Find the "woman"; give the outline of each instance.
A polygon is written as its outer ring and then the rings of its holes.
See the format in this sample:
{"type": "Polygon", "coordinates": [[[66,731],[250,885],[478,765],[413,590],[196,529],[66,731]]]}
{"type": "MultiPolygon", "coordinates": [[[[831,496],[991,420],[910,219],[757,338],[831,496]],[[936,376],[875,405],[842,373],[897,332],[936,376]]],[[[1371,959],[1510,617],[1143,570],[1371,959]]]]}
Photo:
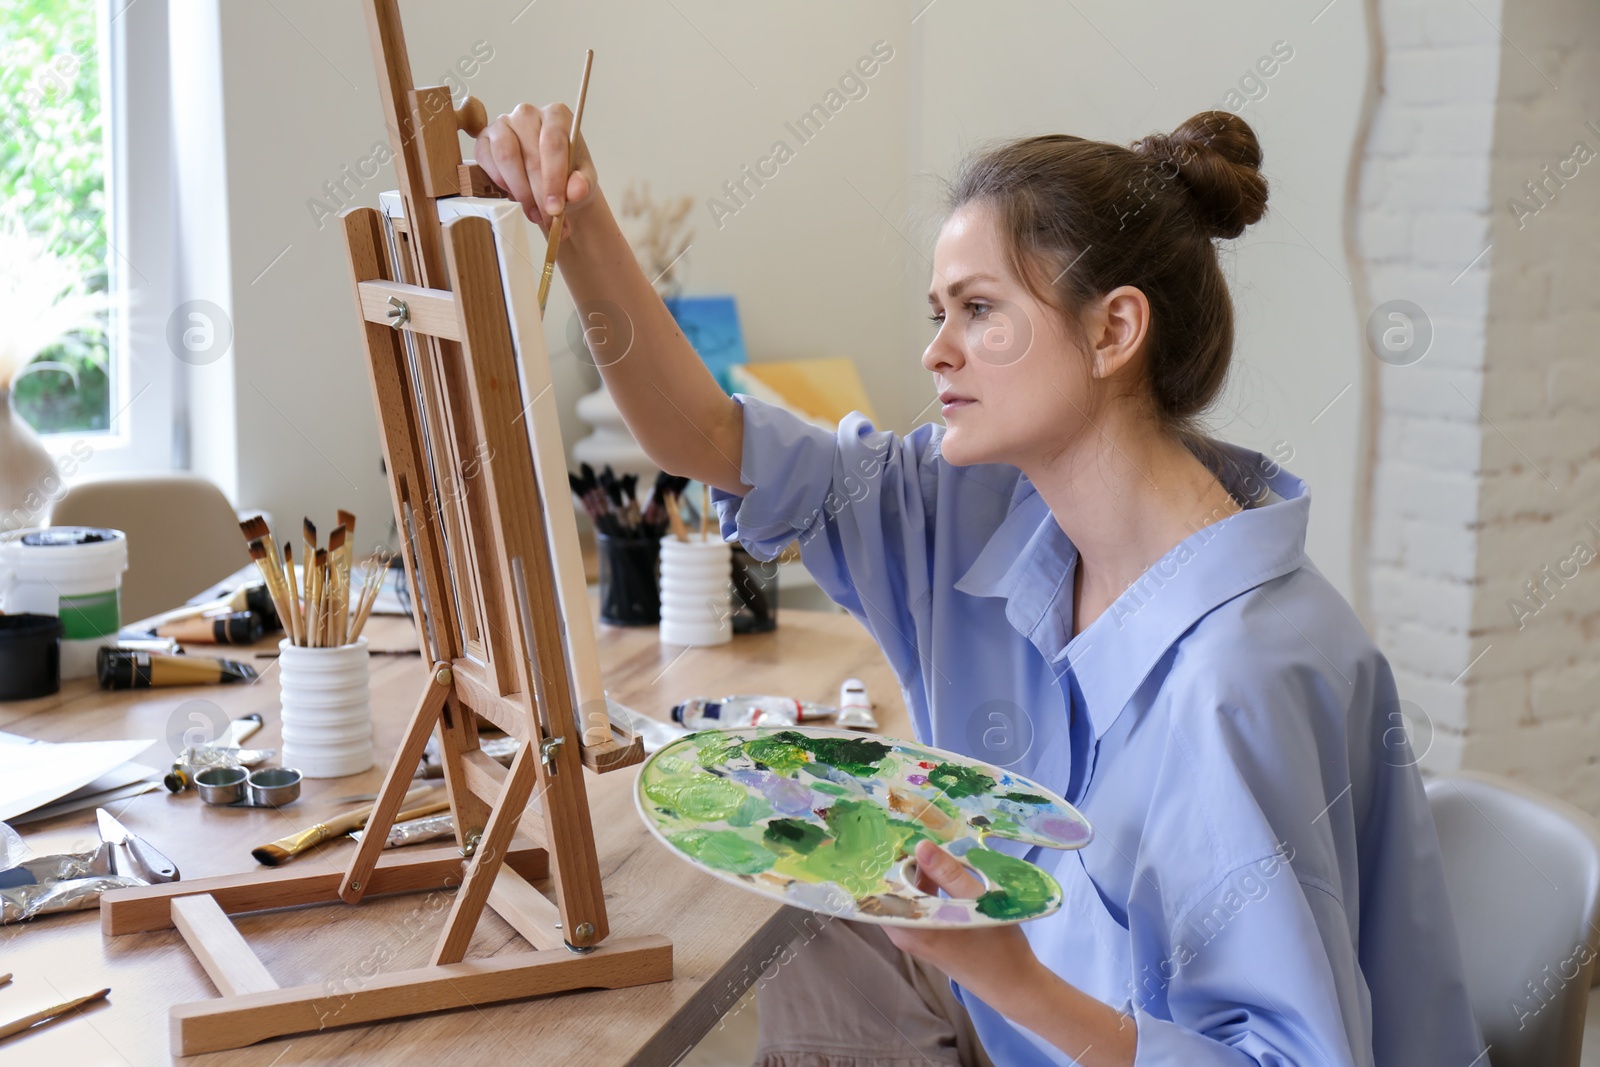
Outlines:
{"type": "MultiPolygon", "coordinates": [[[[896,437],[852,413],[830,434],[750,397],[725,397],[674,325],[620,234],[581,142],[571,174],[566,165],[569,112],[560,104],[500,116],[479,139],[477,160],[537,223],[567,226],[560,264],[612,396],[641,445],[665,469],[710,483],[725,535],[767,559],[796,538],[818,583],[868,627],[899,676],[919,740],[1008,766],[1065,794],[1096,826],[1095,842],[1077,853],[994,844],[1050,869],[1065,891],[1060,912],[1020,927],[949,932],[828,923],[760,993],[763,1063],[1362,1064],[1467,1067],[1484,1051],[1467,1002],[1434,828],[1403,730],[1391,671],[1349,608],[1303,554],[1310,496],[1304,483],[1262,455],[1201,437],[1195,423],[1219,392],[1232,354],[1232,309],[1215,247],[1264,215],[1267,192],[1256,135],[1237,115],[1210,111],[1130,148],[1057,135],[1006,143],[969,159],[956,179],[932,264],[932,337],[921,362],[933,376],[945,422],[896,437]]],[[[981,885],[962,864],[926,841],[916,851],[927,889],[972,896],[981,885]]]]}

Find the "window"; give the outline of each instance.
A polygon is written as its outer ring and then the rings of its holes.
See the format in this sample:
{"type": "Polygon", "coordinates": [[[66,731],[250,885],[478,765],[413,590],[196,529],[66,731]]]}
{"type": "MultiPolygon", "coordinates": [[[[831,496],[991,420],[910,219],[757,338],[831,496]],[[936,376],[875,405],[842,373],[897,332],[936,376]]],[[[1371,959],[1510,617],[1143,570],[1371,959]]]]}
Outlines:
{"type": "Polygon", "coordinates": [[[167,0],[0,0],[0,231],[23,232],[46,245],[55,266],[70,272],[82,292],[100,295],[93,321],[32,357],[50,367],[25,374],[15,391],[18,411],[43,434],[66,484],[88,474],[173,468],[177,370],[165,335],[171,314],[174,229],[167,0]]]}
{"type": "Polygon", "coordinates": [[[111,429],[114,378],[120,369],[114,361],[107,299],[114,276],[108,266],[107,133],[102,54],[102,5],[94,0],[0,0],[0,121],[5,124],[0,153],[0,269],[21,282],[31,307],[16,308],[25,316],[68,287],[80,293],[56,305],[61,309],[78,308],[55,321],[66,329],[56,340],[57,326],[46,326],[42,335],[16,329],[12,343],[24,346],[6,354],[13,363],[32,359],[33,366],[14,381],[15,410],[42,433],[103,433],[111,429]],[[43,336],[47,347],[31,354],[29,336],[43,336]]]}

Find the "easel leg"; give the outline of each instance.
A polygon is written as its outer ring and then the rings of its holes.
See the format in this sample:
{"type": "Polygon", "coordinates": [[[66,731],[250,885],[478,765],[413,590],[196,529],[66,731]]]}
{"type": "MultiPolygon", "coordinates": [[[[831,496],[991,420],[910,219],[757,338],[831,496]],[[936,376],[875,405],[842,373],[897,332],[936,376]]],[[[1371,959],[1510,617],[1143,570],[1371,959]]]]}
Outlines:
{"type": "Polygon", "coordinates": [[[447,664],[435,664],[433,676],[416,709],[395,758],[390,766],[372,812],[367,821],[367,830],[339,888],[338,896],[348,904],[359,903],[370,881],[392,825],[441,711],[451,691],[450,671],[447,664]]]}
{"type": "Polygon", "coordinates": [[[537,759],[531,745],[525,744],[517,753],[460,889],[457,893],[432,961],[435,965],[461,962],[506,853],[536,782],[537,759]]]}

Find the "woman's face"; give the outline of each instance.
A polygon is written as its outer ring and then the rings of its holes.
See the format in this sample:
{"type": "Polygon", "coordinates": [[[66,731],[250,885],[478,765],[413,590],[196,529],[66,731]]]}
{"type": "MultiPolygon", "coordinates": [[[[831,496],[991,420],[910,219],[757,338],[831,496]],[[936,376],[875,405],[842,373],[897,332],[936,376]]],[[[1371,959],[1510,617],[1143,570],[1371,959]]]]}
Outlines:
{"type": "Polygon", "coordinates": [[[941,451],[946,460],[958,466],[1002,462],[1028,470],[1065,450],[1086,425],[1091,408],[1089,359],[1068,336],[1063,315],[1035,298],[1009,268],[995,211],[986,204],[971,203],[955,211],[943,226],[934,252],[934,276],[929,298],[936,332],[921,361],[932,374],[946,425],[941,451]]]}

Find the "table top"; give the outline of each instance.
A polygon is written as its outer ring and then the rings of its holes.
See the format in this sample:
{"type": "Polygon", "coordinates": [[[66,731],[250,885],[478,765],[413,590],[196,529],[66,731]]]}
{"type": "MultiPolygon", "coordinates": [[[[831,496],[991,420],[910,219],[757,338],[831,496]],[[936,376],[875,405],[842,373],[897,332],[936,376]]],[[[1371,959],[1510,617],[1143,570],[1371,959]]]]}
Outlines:
{"type": "MultiPolygon", "coordinates": [[[[637,767],[585,778],[613,938],[659,933],[674,943],[673,981],[617,990],[574,993],[282,1038],[243,1049],[187,1058],[182,1063],[257,1066],[448,1061],[454,1067],[513,1062],[674,1063],[705,1034],[800,928],[804,915],[715,879],[678,860],[650,836],[633,807],[637,767]]],[[[218,994],[176,930],[102,938],[98,913],[89,910],[0,927],[0,973],[15,972],[14,984],[0,988],[0,1022],[110,986],[109,1001],[0,1045],[0,1059],[25,1051],[32,1063],[169,1063],[168,1007],[218,994]]],[[[779,693],[832,704],[845,677],[860,677],[873,695],[882,734],[911,736],[898,683],[878,647],[855,619],[844,613],[785,610],[777,630],[702,649],[663,645],[655,628],[597,626],[606,689],[615,700],[662,719],[674,703],[692,695],[779,693]]],[[[346,809],[336,798],[376,791],[427,677],[419,655],[374,655],[370,683],[377,766],[358,776],[305,782],[300,801],[282,810],[216,808],[162,789],[110,805],[111,813],[175,861],[186,880],[259,870],[249,850],[346,809]]],[[[345,981],[426,964],[448,910],[448,895],[434,892],[236,917],[237,928],[280,985],[345,981]]],[[[279,746],[276,659],[252,659],[263,673],[256,684],[104,693],[87,680],[66,683],[54,698],[0,704],[0,729],[48,741],[157,737],[140,761],[164,768],[173,755],[165,738],[191,724],[206,700],[231,717],[261,711],[266,724],[249,745],[279,746]]],[[[93,846],[98,840],[92,809],[20,828],[37,854],[93,846]]],[[[487,908],[468,952],[468,959],[526,950],[526,943],[487,908]]],[[[373,649],[415,649],[409,619],[377,618],[367,629],[373,649]]],[[[325,844],[293,861],[301,870],[342,870],[355,850],[347,838],[325,844]]],[[[251,651],[228,650],[234,658],[251,659],[251,651]]]]}

